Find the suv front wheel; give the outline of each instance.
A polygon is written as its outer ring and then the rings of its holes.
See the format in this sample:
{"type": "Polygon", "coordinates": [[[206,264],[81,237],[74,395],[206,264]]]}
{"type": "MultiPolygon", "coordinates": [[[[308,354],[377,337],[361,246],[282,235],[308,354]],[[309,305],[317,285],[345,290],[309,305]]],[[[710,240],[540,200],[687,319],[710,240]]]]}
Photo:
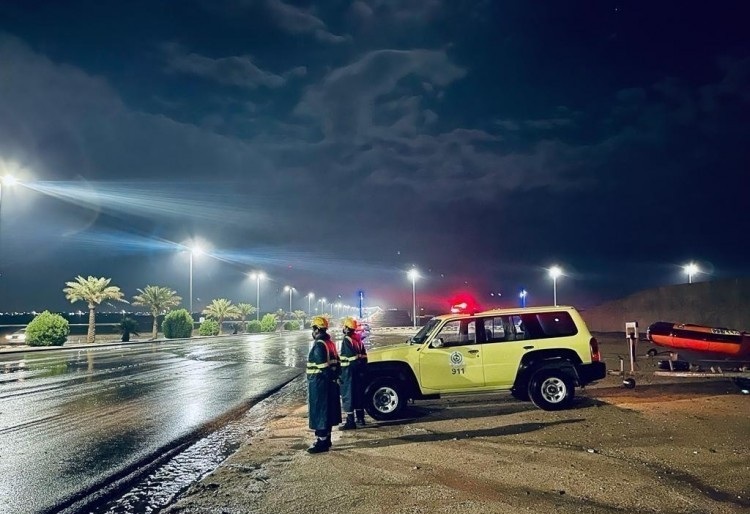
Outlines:
{"type": "Polygon", "coordinates": [[[392,377],[384,377],[374,380],[365,392],[365,408],[370,416],[379,421],[397,419],[404,408],[407,401],[402,384],[400,381],[392,377]]]}
{"type": "Polygon", "coordinates": [[[568,375],[560,369],[543,369],[536,372],[531,378],[529,385],[529,394],[532,401],[539,408],[549,411],[565,409],[571,404],[574,396],[574,386],[572,381],[568,375]]]}

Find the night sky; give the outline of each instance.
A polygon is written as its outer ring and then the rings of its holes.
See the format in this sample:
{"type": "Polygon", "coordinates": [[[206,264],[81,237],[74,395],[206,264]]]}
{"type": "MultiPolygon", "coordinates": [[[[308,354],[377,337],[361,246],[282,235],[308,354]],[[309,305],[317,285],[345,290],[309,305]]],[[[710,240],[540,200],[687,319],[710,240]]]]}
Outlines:
{"type": "Polygon", "coordinates": [[[169,286],[188,299],[189,258],[179,245],[195,238],[210,244],[210,254],[194,258],[195,309],[218,297],[255,304],[256,286],[246,273],[262,269],[269,278],[260,284],[262,311],[289,307],[284,285],[295,286],[294,308],[307,310],[307,293],[352,305],[360,288],[367,304],[411,310],[412,286],[405,272],[416,265],[418,303],[428,311],[444,311],[454,293],[472,293],[483,307],[518,304],[518,290],[528,289],[528,305],[552,304],[552,282],[546,270],[556,263],[566,274],[557,281],[559,303],[588,307],[644,289],[687,281],[681,266],[693,260],[704,270],[694,280],[713,280],[750,275],[750,5],[745,1],[588,1],[330,0],[325,2],[266,0],[1,1],[0,6],[0,167],[23,182],[3,187],[0,220],[0,310],[85,310],[85,304],[70,306],[61,289],[77,275],[110,276],[129,298],[147,284],[169,286]]]}

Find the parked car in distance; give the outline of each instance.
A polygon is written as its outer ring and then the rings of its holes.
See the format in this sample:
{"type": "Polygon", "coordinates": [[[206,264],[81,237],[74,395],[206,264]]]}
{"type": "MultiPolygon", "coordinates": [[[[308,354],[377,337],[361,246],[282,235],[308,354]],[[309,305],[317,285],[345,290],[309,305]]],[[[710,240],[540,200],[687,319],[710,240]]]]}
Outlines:
{"type": "Polygon", "coordinates": [[[23,328],[5,336],[6,342],[7,343],[11,344],[15,343],[20,344],[24,344],[26,339],[26,330],[27,329],[23,328]]]}

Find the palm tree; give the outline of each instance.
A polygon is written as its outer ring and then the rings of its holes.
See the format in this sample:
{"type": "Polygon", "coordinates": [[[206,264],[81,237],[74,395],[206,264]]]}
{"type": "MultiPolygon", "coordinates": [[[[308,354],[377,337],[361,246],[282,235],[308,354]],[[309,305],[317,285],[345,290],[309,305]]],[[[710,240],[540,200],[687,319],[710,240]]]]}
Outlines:
{"type": "Polygon", "coordinates": [[[215,299],[201,312],[205,315],[216,320],[219,325],[219,334],[222,334],[222,326],[224,319],[238,319],[241,315],[240,311],[237,306],[232,304],[230,300],[226,299],[215,299]]]}
{"type": "Polygon", "coordinates": [[[66,282],[67,287],[63,289],[67,299],[74,303],[78,301],[82,301],[87,302],[89,310],[89,317],[87,337],[87,342],[92,344],[95,340],[95,316],[96,308],[104,301],[112,299],[113,300],[124,301],[122,292],[118,286],[110,286],[111,279],[102,277],[98,278],[90,276],[86,279],[81,276],[77,276],[75,281],[66,282]]]}
{"type": "Polygon", "coordinates": [[[293,318],[299,321],[302,328],[304,328],[304,321],[306,317],[306,315],[305,311],[301,310],[295,310],[292,314],[293,318]]]}
{"type": "Polygon", "coordinates": [[[246,330],[246,325],[247,317],[252,314],[256,312],[256,307],[250,304],[246,303],[238,303],[237,306],[242,320],[243,332],[247,331],[246,330]]]}
{"type": "Polygon", "coordinates": [[[166,287],[146,285],[145,289],[136,289],[140,294],[133,296],[133,305],[138,305],[147,306],[150,310],[153,317],[152,339],[156,339],[158,332],[158,316],[167,312],[172,308],[180,304],[182,298],[175,293],[177,292],[166,287]]]}

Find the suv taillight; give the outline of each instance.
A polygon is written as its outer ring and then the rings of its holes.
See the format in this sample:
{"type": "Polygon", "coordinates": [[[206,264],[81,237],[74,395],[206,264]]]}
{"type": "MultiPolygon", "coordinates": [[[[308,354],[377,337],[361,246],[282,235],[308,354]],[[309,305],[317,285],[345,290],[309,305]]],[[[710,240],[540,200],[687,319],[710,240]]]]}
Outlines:
{"type": "Polygon", "coordinates": [[[591,337],[590,342],[590,346],[591,356],[592,362],[599,362],[601,359],[600,351],[599,350],[598,342],[595,337],[591,337]]]}

